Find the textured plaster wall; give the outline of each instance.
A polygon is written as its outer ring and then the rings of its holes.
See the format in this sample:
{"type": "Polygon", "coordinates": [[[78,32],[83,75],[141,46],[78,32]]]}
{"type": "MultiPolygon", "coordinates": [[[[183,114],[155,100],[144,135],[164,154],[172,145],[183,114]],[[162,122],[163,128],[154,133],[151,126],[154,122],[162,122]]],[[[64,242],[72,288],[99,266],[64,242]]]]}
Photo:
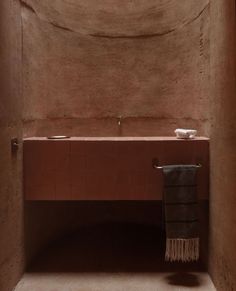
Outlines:
{"type": "Polygon", "coordinates": [[[77,135],[103,135],[107,136],[126,135],[171,135],[176,127],[193,127],[199,129],[201,134],[208,134],[209,106],[209,0],[182,0],[118,1],[72,0],[74,1],[21,0],[23,25],[23,61],[24,65],[23,84],[24,108],[24,124],[26,136],[60,134],[77,135]],[[121,117],[121,128],[117,125],[121,117]]]}
{"type": "Polygon", "coordinates": [[[21,115],[22,104],[21,95],[21,23],[19,2],[12,0],[1,0],[0,3],[0,291],[11,291],[20,277],[23,270],[24,261],[23,256],[23,209],[22,186],[22,171],[21,162],[22,150],[16,155],[11,154],[10,142],[12,137],[18,137],[21,139],[22,134],[21,115]]]}
{"type": "Polygon", "coordinates": [[[212,117],[211,140],[211,186],[210,209],[210,255],[209,270],[218,291],[225,291],[236,290],[236,254],[235,250],[236,240],[236,186],[235,182],[236,172],[236,107],[235,52],[236,45],[235,40],[236,33],[235,18],[235,0],[215,0],[211,2],[211,91],[212,117]]]}

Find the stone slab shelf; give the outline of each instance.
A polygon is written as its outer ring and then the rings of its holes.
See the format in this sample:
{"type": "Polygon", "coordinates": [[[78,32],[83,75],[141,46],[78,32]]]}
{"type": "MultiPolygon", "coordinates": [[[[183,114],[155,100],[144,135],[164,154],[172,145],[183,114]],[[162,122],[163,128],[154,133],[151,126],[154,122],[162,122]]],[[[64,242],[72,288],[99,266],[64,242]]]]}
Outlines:
{"type": "Polygon", "coordinates": [[[153,169],[152,162],[154,158],[158,159],[160,165],[173,164],[192,164],[199,163],[203,166],[198,170],[198,195],[199,199],[208,199],[208,195],[209,150],[209,138],[201,137],[191,140],[182,140],[171,137],[72,137],[68,139],[54,140],[50,140],[44,137],[33,137],[24,139],[23,147],[24,153],[24,194],[26,200],[162,200],[163,181],[162,170],[153,169]]]}

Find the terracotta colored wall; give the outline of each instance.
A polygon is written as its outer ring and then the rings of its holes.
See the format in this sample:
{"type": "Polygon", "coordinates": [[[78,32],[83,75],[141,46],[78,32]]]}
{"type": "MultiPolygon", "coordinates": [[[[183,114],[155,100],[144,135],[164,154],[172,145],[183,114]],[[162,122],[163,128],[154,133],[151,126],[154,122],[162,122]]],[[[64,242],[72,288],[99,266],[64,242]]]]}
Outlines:
{"type": "Polygon", "coordinates": [[[8,0],[1,0],[0,3],[0,291],[8,291],[12,290],[21,275],[23,268],[23,208],[22,185],[22,169],[21,165],[22,159],[22,150],[16,155],[11,154],[10,142],[12,137],[17,137],[21,138],[22,134],[21,115],[22,104],[21,95],[21,28],[20,9],[18,1],[8,0]]]}
{"type": "Polygon", "coordinates": [[[199,129],[202,135],[208,134],[209,104],[209,0],[133,1],[111,1],[79,0],[74,1],[22,0],[24,80],[23,84],[24,106],[24,124],[26,136],[40,135],[65,134],[76,136],[102,135],[106,136],[129,135],[172,135],[175,127],[193,127],[199,129]],[[122,121],[120,129],[117,122],[120,116],[122,121]]]}
{"type": "Polygon", "coordinates": [[[210,231],[210,261],[209,270],[211,275],[218,290],[236,290],[236,254],[235,250],[236,242],[236,186],[235,182],[236,174],[236,117],[235,62],[235,36],[236,32],[235,19],[235,0],[215,0],[211,2],[211,80],[212,114],[211,145],[211,186],[210,209],[211,216],[210,231]]]}

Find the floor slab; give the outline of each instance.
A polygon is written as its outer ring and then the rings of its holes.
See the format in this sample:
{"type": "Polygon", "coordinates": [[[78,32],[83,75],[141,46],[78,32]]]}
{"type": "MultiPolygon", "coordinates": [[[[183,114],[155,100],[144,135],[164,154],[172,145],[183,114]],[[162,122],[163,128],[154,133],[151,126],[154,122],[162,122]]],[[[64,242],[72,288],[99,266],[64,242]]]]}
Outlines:
{"type": "Polygon", "coordinates": [[[210,291],[214,291],[215,289],[207,273],[196,273],[121,273],[29,273],[25,274],[21,281],[19,283],[15,291],[160,291],[167,291],[171,290],[176,291],[193,290],[210,291]]]}

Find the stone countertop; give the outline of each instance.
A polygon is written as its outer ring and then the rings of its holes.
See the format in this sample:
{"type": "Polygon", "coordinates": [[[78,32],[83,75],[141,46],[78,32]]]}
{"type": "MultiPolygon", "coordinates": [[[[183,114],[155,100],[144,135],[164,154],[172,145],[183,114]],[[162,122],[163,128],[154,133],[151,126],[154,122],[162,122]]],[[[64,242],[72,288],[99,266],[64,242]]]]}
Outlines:
{"type": "Polygon", "coordinates": [[[94,137],[96,136],[91,137],[85,136],[87,137],[82,136],[84,137],[72,137],[61,139],[49,139],[46,137],[32,137],[24,138],[24,141],[54,141],[52,142],[59,141],[181,141],[192,141],[190,142],[203,140],[205,141],[209,140],[209,138],[200,136],[193,139],[179,139],[175,137],[171,136],[154,136],[132,137],[128,136],[116,137],[118,136],[110,137],[94,137]]]}

